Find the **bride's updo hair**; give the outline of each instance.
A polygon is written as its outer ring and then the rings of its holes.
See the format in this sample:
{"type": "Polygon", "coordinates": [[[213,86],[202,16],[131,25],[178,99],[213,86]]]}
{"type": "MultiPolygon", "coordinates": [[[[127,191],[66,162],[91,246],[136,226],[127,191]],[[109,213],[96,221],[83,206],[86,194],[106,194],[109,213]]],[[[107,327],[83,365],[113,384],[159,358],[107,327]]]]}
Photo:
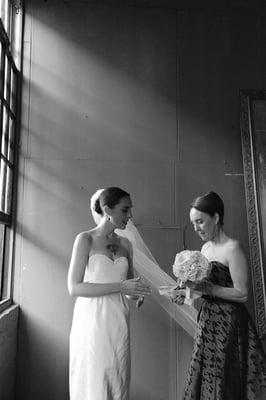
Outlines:
{"type": "Polygon", "coordinates": [[[101,215],[103,214],[103,212],[102,208],[106,205],[110,208],[112,209],[113,208],[119,203],[122,198],[126,197],[130,197],[130,194],[123,190],[117,187],[108,187],[102,191],[99,197],[95,202],[93,208],[95,212],[101,215]]]}
{"type": "Polygon", "coordinates": [[[216,212],[219,216],[219,223],[222,227],[224,223],[224,205],[223,201],[219,195],[213,191],[211,191],[206,194],[202,196],[200,196],[194,199],[190,206],[193,208],[198,209],[196,210],[209,214],[212,218],[216,212]]]}

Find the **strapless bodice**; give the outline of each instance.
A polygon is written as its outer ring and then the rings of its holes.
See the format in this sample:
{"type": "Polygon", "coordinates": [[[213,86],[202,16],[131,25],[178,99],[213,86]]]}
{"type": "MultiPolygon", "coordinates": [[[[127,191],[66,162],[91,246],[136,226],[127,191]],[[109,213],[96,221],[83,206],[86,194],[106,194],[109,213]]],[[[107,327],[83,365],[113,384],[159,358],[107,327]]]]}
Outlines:
{"type": "Polygon", "coordinates": [[[233,287],[233,283],[229,269],[230,268],[218,261],[211,261],[212,268],[210,273],[209,280],[214,284],[219,285],[225,287],[233,287]]]}
{"type": "Polygon", "coordinates": [[[119,282],[124,280],[127,278],[128,266],[128,261],[125,256],[121,256],[114,260],[111,259],[107,256],[103,254],[98,253],[90,256],[88,262],[85,273],[84,281],[86,281],[97,283],[106,283],[119,282]]]}

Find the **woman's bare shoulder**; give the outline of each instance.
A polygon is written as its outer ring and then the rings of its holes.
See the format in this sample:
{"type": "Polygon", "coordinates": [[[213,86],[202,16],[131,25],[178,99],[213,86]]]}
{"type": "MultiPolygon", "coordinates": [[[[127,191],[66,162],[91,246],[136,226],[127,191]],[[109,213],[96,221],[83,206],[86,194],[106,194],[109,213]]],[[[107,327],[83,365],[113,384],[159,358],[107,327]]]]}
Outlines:
{"type": "Polygon", "coordinates": [[[93,236],[93,230],[89,231],[84,231],[77,234],[76,237],[75,241],[81,243],[86,243],[91,244],[93,236]]]}
{"type": "Polygon", "coordinates": [[[247,258],[245,253],[239,240],[233,239],[230,238],[227,242],[225,246],[226,255],[229,265],[233,264],[236,262],[238,263],[236,264],[247,265],[247,258]]]}
{"type": "Polygon", "coordinates": [[[230,252],[234,252],[243,251],[242,248],[240,241],[232,238],[228,238],[226,242],[225,243],[226,250],[230,252]]]}
{"type": "Polygon", "coordinates": [[[74,241],[72,253],[75,258],[78,254],[79,256],[79,257],[83,254],[88,254],[88,253],[90,250],[92,243],[92,237],[90,232],[88,231],[84,231],[77,234],[75,239],[74,241]]]}

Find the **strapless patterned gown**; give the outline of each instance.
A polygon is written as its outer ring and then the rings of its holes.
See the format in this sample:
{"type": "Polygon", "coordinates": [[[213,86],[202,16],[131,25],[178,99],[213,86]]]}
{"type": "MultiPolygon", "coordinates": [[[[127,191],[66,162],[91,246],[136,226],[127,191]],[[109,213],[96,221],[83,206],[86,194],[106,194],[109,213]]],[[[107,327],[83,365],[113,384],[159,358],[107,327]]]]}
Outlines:
{"type": "MultiPolygon", "coordinates": [[[[266,365],[265,356],[254,326],[244,305],[240,303],[227,301],[214,297],[204,296],[203,304],[199,313],[197,330],[195,335],[193,352],[185,386],[184,400],[261,400],[266,399],[266,365]]],[[[212,262],[212,269],[210,280],[215,284],[232,288],[233,283],[230,274],[229,268],[218,262],[212,262]]]]}
{"type": "MultiPolygon", "coordinates": [[[[77,298],[74,310],[70,339],[70,400],[129,400],[130,365],[129,320],[129,310],[126,298],[119,293],[89,298],[77,298]]],[[[126,257],[120,257],[114,261],[102,254],[94,254],[89,259],[85,274],[84,280],[96,283],[108,283],[121,281],[127,278],[128,262],[126,257]]]]}

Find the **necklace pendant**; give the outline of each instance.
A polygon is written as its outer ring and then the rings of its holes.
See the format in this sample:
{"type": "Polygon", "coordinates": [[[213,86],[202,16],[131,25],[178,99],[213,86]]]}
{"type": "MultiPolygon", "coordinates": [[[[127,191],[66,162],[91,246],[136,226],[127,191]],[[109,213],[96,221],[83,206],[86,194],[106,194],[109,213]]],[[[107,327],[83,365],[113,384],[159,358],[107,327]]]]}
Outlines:
{"type": "Polygon", "coordinates": [[[106,248],[114,255],[116,255],[116,254],[118,250],[118,245],[116,244],[109,244],[105,246],[107,247],[106,248]]]}

